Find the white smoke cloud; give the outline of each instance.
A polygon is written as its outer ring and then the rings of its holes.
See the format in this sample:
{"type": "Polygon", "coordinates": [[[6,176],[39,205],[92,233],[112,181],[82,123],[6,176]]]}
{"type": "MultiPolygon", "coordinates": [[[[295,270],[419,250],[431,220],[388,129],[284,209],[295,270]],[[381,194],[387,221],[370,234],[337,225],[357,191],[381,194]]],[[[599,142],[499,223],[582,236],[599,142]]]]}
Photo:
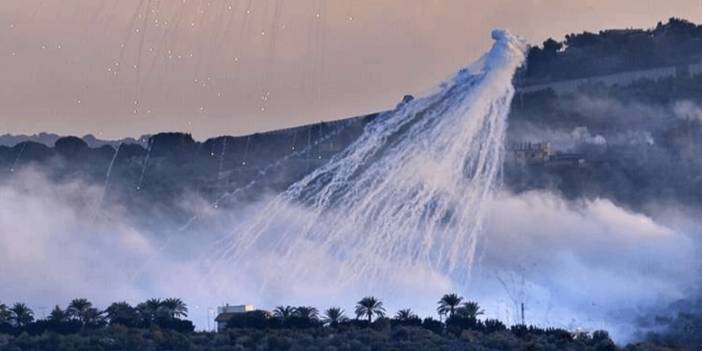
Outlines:
{"type": "MultiPolygon", "coordinates": [[[[65,305],[72,297],[86,297],[105,307],[109,302],[125,300],[134,303],[150,297],[179,296],[191,305],[191,318],[203,329],[207,327],[208,309],[223,303],[251,303],[267,309],[280,304],[312,304],[321,308],[337,304],[350,311],[355,300],[366,294],[379,294],[391,310],[410,307],[424,315],[434,315],[435,300],[443,293],[456,291],[483,304],[489,317],[511,322],[518,322],[518,302],[525,302],[528,323],[566,327],[609,328],[622,341],[632,331],[626,328],[638,314],[650,307],[686,297],[695,281],[699,260],[695,257],[696,241],[686,233],[697,221],[669,206],[666,217],[679,224],[684,217],[689,225],[679,228],[624,209],[605,199],[573,203],[552,194],[534,192],[518,195],[503,193],[491,202],[480,249],[481,257],[467,285],[456,284],[449,278],[424,267],[398,268],[388,281],[348,286],[338,274],[339,261],[315,246],[303,248],[288,259],[310,267],[306,275],[296,276],[288,275],[287,262],[272,252],[259,252],[249,264],[235,267],[214,265],[210,249],[218,244],[216,238],[225,236],[249,210],[207,212],[208,229],[218,231],[208,235],[193,231],[172,234],[166,245],[155,238],[169,234],[148,231],[138,227],[119,205],[96,210],[103,188],[78,181],[54,183],[35,171],[24,171],[0,184],[0,295],[5,303],[24,300],[36,308],[40,316],[55,304],[65,305]]],[[[207,206],[194,200],[188,207],[207,206]]]]}
{"type": "Polygon", "coordinates": [[[485,288],[474,289],[479,296],[495,303],[495,290],[502,288],[502,300],[511,302],[506,290],[497,280],[496,275],[505,273],[518,274],[520,279],[509,288],[521,290],[529,313],[528,322],[566,327],[609,328],[620,338],[625,338],[631,331],[631,323],[641,311],[687,297],[696,281],[699,259],[695,256],[696,244],[691,234],[678,231],[644,215],[628,211],[605,199],[597,199],[575,203],[567,201],[553,194],[532,192],[520,195],[503,194],[493,201],[484,239],[483,259],[478,271],[483,273],[478,279],[485,288]]]}
{"type": "Polygon", "coordinates": [[[605,138],[601,135],[597,134],[593,135],[589,132],[588,127],[581,126],[573,129],[571,133],[572,138],[575,143],[591,144],[596,145],[605,145],[607,142],[605,138]]]}
{"type": "MultiPolygon", "coordinates": [[[[56,304],[64,306],[73,298],[85,297],[102,307],[116,301],[139,302],[152,297],[180,296],[191,301],[191,313],[201,328],[206,325],[206,310],[196,308],[197,303],[206,299],[209,291],[198,286],[201,273],[190,257],[178,257],[172,247],[164,246],[158,237],[170,233],[154,233],[134,225],[124,208],[117,206],[101,206],[103,187],[78,180],[66,182],[53,182],[36,170],[26,169],[6,179],[0,184],[0,295],[3,303],[27,302],[35,309],[39,318],[56,304]]],[[[196,236],[186,239],[192,244],[197,243],[196,236]]],[[[185,248],[185,242],[173,242],[185,248]]]]}
{"type": "MultiPolygon", "coordinates": [[[[198,215],[197,223],[206,230],[192,228],[182,231],[145,229],[119,205],[101,206],[103,186],[82,181],[54,182],[37,170],[25,169],[0,182],[0,295],[2,303],[27,302],[41,318],[56,304],[64,306],[73,298],[85,297],[104,308],[111,302],[126,301],[135,304],[148,298],[177,296],[183,298],[190,307],[190,317],[200,330],[211,326],[211,310],[225,303],[251,303],[258,307],[270,309],[279,304],[307,304],[322,307],[341,304],[348,312],[359,296],[370,293],[366,287],[351,287],[336,275],[340,263],[316,247],[301,248],[293,260],[310,267],[305,279],[287,274],[285,262],[271,252],[257,252],[254,260],[245,266],[218,265],[215,261],[220,238],[230,236],[238,221],[256,211],[259,205],[227,211],[218,210],[192,194],[174,204],[198,215]]],[[[417,297],[433,301],[436,295],[450,288],[450,281],[418,266],[412,271],[398,272],[399,279],[392,281],[401,290],[405,289],[412,294],[396,296],[395,303],[399,306],[411,306],[417,297]],[[427,280],[435,283],[427,286],[427,280]]]]}
{"type": "Polygon", "coordinates": [[[679,118],[692,121],[702,122],[702,107],[691,101],[685,100],[676,102],[673,106],[673,110],[676,116],[679,118]]]}

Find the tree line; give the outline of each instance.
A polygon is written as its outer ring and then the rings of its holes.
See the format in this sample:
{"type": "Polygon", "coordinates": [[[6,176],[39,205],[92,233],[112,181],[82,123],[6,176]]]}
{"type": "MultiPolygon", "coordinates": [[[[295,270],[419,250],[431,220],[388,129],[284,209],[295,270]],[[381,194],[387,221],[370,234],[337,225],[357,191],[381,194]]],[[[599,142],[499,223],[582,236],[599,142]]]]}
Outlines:
{"type": "Polygon", "coordinates": [[[529,49],[526,66],[518,73],[518,78],[522,83],[537,84],[546,82],[573,79],[667,66],[683,65],[693,63],[699,63],[702,56],[702,26],[679,18],[670,18],[667,23],[658,23],[655,28],[645,29],[602,30],[597,33],[588,32],[568,34],[562,42],[549,38],[540,46],[534,46],[529,49]]]}
{"type": "MultiPolygon", "coordinates": [[[[317,308],[310,306],[278,306],[271,312],[260,310],[232,314],[227,323],[227,328],[275,329],[296,328],[307,328],[351,326],[364,328],[384,324],[421,327],[439,333],[449,332],[458,333],[465,329],[469,329],[490,332],[509,329],[504,323],[495,319],[487,319],[482,321],[477,318],[485,313],[477,302],[467,300],[455,293],[444,294],[438,301],[436,309],[439,319],[429,317],[422,319],[411,309],[400,309],[390,318],[382,301],[375,296],[367,296],[357,302],[353,311],[355,318],[348,317],[345,310],[339,307],[331,307],[321,312],[317,308]]],[[[46,331],[68,334],[75,333],[85,329],[99,329],[107,326],[118,325],[130,328],[145,328],[156,327],[183,332],[194,332],[194,324],[186,319],[188,315],[188,306],[180,298],[150,299],[133,306],[126,302],[115,302],[103,310],[98,309],[87,298],[73,299],[64,309],[57,305],[45,319],[36,319],[33,310],[23,303],[16,303],[10,306],[0,303],[0,333],[19,334],[26,332],[33,334],[40,334],[46,331]]],[[[567,330],[549,329],[543,331],[555,334],[570,335],[567,330]]],[[[515,326],[510,329],[514,331],[526,330],[537,331],[536,327],[515,326]]]]}
{"type": "Polygon", "coordinates": [[[180,298],[150,299],[133,306],[126,302],[115,302],[102,311],[85,298],[74,299],[66,307],[56,306],[46,318],[37,319],[31,308],[22,303],[7,305],[0,303],[0,351],[67,350],[171,350],[193,351],[204,350],[240,351],[247,350],[435,350],[557,350],[610,351],[687,350],[683,348],[665,348],[658,345],[675,345],[675,340],[660,340],[656,343],[633,344],[621,349],[612,341],[606,331],[576,332],[555,328],[543,328],[518,324],[509,326],[496,319],[480,318],[486,313],[477,302],[468,300],[453,292],[440,297],[436,303],[437,319],[430,317],[422,318],[409,308],[389,314],[382,300],[371,295],[360,299],[349,313],[339,307],[332,307],[322,310],[309,306],[277,306],[271,311],[255,311],[231,314],[225,328],[217,333],[206,331],[196,332],[192,322],[188,320],[188,307],[180,298]]]}
{"type": "Polygon", "coordinates": [[[103,310],[98,309],[88,299],[82,298],[73,299],[64,309],[57,305],[45,319],[37,319],[33,310],[24,303],[16,303],[10,306],[0,303],[0,333],[13,334],[19,334],[26,332],[33,334],[40,334],[46,331],[65,334],[76,333],[83,329],[96,329],[111,325],[121,325],[132,328],[147,328],[153,326],[184,332],[191,332],[195,329],[192,322],[184,319],[188,314],[188,307],[180,298],[150,299],[133,306],[126,302],[117,302],[113,303],[103,310]]]}
{"type": "Polygon", "coordinates": [[[303,329],[326,328],[334,329],[416,327],[428,330],[437,334],[459,336],[466,330],[488,334],[500,331],[507,332],[520,336],[534,334],[551,336],[565,340],[572,340],[577,337],[588,337],[599,342],[607,341],[613,345],[606,331],[596,331],[591,334],[583,333],[572,333],[564,329],[552,328],[543,329],[534,326],[516,325],[508,327],[498,319],[479,320],[479,316],[484,315],[484,311],[477,302],[469,301],[455,293],[450,293],[442,296],[437,302],[436,312],[440,316],[438,320],[431,317],[421,318],[411,309],[400,309],[393,316],[388,316],[386,308],[381,300],[373,296],[364,297],[357,302],[353,311],[354,318],[348,317],[345,310],[339,307],[331,307],[321,312],[317,308],[310,306],[278,306],[271,312],[261,310],[231,314],[226,324],[226,329],[303,329]]]}

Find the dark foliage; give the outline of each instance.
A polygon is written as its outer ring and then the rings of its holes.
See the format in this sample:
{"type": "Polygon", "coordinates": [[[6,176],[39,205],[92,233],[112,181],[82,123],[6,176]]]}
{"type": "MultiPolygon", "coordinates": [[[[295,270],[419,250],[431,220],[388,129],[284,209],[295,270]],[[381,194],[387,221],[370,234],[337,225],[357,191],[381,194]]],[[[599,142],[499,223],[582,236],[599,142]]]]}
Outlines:
{"type": "MultiPolygon", "coordinates": [[[[399,310],[392,319],[379,315],[370,323],[365,314],[359,314],[360,319],[347,319],[340,308],[329,308],[320,320],[317,308],[306,306],[277,308],[275,312],[258,311],[236,314],[229,320],[227,329],[219,333],[195,332],[191,322],[180,318],[188,309],[179,299],[151,299],[135,308],[124,302],[112,304],[100,314],[102,322],[96,324],[91,313],[92,304],[83,298],[72,301],[66,311],[57,306],[48,318],[25,323],[10,322],[17,319],[13,311],[26,315],[33,315],[24,304],[16,304],[12,310],[0,304],[0,350],[16,351],[53,350],[59,351],[88,350],[204,351],[261,350],[378,350],[479,350],[537,350],[614,351],[622,349],[613,343],[606,331],[596,331],[592,333],[573,333],[560,329],[543,329],[532,326],[516,325],[508,328],[498,320],[476,318],[482,311],[476,302],[468,302],[457,308],[445,323],[431,318],[421,319],[409,309],[399,310]]],[[[657,350],[695,350],[695,339],[689,339],[673,344],[659,335],[657,339],[652,336],[650,342],[626,346],[625,351],[657,350]]],[[[668,321],[670,329],[698,330],[700,318],[696,316],[681,315],[668,321]]],[[[366,300],[365,306],[382,306],[382,302],[376,298],[366,300]]]]}
{"type": "Polygon", "coordinates": [[[580,145],[570,152],[585,162],[580,164],[566,159],[523,165],[509,162],[505,164],[506,185],[516,193],[537,189],[552,190],[570,199],[599,197],[607,198],[636,211],[649,214],[646,205],[652,203],[675,203],[695,208],[702,208],[702,193],[699,179],[688,176],[702,172],[702,164],[698,156],[702,149],[702,121],[677,117],[674,113],[676,103],[683,101],[702,102],[702,75],[684,79],[671,78],[633,82],[624,89],[617,86],[608,87],[600,85],[586,86],[575,94],[556,94],[549,89],[526,94],[515,100],[511,109],[509,132],[517,141],[523,135],[521,130],[544,130],[553,133],[569,134],[579,127],[585,127],[593,135],[601,135],[608,140],[607,145],[580,145]],[[631,142],[609,142],[627,136],[628,131],[645,132],[650,136],[651,143],[631,142]],[[586,105],[590,100],[615,106],[603,109],[588,109],[586,105]]]}
{"type": "Polygon", "coordinates": [[[532,47],[528,53],[527,68],[520,73],[521,82],[531,84],[549,81],[556,81],[610,74],[618,72],[646,69],[699,62],[702,57],[702,26],[698,26],[683,19],[671,18],[666,24],[660,23],[653,29],[645,30],[636,29],[606,30],[595,33],[568,34],[562,43],[551,39],[546,40],[541,47],[532,47]]]}

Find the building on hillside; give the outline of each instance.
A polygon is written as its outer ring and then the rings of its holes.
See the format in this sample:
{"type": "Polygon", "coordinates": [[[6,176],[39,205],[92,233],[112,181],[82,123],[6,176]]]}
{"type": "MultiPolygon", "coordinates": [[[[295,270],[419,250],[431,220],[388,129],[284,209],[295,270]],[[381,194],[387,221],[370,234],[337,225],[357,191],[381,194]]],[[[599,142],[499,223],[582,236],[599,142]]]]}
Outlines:
{"type": "Polygon", "coordinates": [[[513,159],[513,161],[519,164],[542,163],[550,160],[554,153],[550,143],[546,142],[540,143],[520,142],[511,144],[508,148],[513,159]]]}
{"type": "Polygon", "coordinates": [[[254,311],[255,310],[253,305],[231,305],[227,304],[217,308],[217,315],[215,319],[216,324],[218,332],[225,330],[228,322],[236,315],[254,311]]]}

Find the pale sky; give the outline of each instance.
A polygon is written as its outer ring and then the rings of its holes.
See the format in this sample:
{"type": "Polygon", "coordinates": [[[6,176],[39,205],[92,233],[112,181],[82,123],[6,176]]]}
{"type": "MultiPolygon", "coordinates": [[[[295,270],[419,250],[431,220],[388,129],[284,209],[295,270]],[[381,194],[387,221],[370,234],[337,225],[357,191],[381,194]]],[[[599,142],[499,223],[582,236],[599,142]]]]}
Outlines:
{"type": "Polygon", "coordinates": [[[675,15],[702,24],[702,1],[698,0],[589,0],[585,1],[517,0],[511,1],[427,0],[1,0],[0,5],[0,66],[3,83],[0,87],[0,134],[48,132],[79,135],[91,133],[106,139],[165,131],[187,131],[198,139],[225,134],[236,135],[358,115],[390,108],[406,94],[423,94],[459,68],[470,63],[490,46],[490,31],[500,26],[537,44],[550,36],[560,39],[567,33],[609,28],[650,27],[675,15]]]}

